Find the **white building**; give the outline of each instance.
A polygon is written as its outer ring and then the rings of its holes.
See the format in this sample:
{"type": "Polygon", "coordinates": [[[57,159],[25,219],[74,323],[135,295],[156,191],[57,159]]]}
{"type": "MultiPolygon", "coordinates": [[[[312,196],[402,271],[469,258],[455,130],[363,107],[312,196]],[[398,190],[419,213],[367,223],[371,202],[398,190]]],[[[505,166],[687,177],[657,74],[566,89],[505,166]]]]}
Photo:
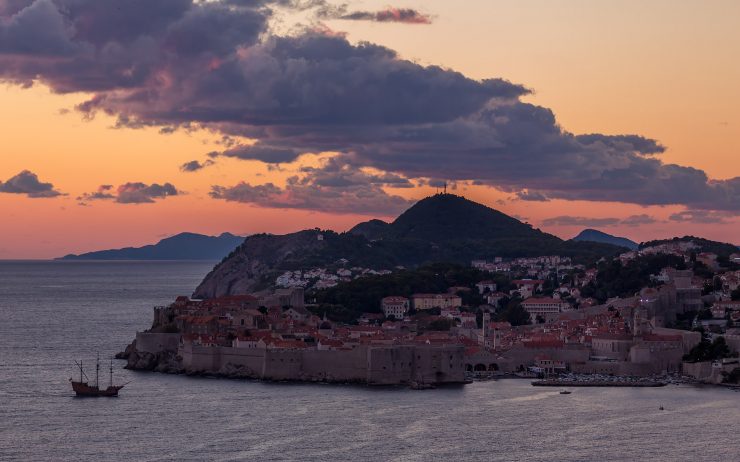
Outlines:
{"type": "Polygon", "coordinates": [[[565,308],[568,304],[567,303],[557,299],[540,297],[525,299],[522,303],[522,307],[530,314],[530,320],[535,323],[538,316],[549,323],[557,319],[559,315],[565,308]]]}
{"type": "Polygon", "coordinates": [[[398,296],[391,296],[381,299],[381,308],[386,317],[392,316],[397,319],[403,319],[403,318],[409,310],[409,301],[407,298],[398,296]]]}

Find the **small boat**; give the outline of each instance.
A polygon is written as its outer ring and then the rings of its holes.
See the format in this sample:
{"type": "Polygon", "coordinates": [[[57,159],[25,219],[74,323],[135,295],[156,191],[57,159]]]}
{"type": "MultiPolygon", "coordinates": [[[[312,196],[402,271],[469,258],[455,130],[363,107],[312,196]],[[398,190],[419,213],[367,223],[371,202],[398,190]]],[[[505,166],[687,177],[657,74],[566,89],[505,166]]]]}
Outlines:
{"type": "Polygon", "coordinates": [[[659,411],[660,409],[661,411],[665,409],[664,408],[662,405],[659,407],[659,411]]]}
{"type": "Polygon", "coordinates": [[[80,368],[80,377],[79,381],[75,381],[71,378],[68,380],[72,383],[72,388],[78,397],[97,397],[101,396],[110,397],[117,397],[119,390],[123,388],[125,384],[116,386],[113,385],[113,369],[112,358],[110,365],[110,379],[109,386],[104,389],[100,389],[99,384],[99,373],[100,367],[99,356],[96,365],[96,371],[95,384],[91,385],[82,378],[87,379],[87,377],[83,370],[82,361],[75,361],[75,364],[80,368]]]}
{"type": "Polygon", "coordinates": [[[571,394],[571,392],[567,390],[563,390],[559,392],[562,396],[563,395],[571,394]]]}

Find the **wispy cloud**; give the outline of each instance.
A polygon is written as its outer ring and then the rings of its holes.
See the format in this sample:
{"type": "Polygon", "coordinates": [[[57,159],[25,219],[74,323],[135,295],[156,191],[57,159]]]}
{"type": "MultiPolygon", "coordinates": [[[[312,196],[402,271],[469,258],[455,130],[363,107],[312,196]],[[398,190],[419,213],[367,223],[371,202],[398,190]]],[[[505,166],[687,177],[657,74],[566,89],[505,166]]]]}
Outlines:
{"type": "Polygon", "coordinates": [[[578,226],[595,227],[616,225],[620,223],[620,218],[599,218],[576,216],[556,216],[558,217],[547,218],[542,221],[542,226],[578,226]]]}
{"type": "Polygon", "coordinates": [[[726,212],[706,210],[685,210],[670,215],[668,220],[676,222],[688,222],[700,224],[724,224],[729,223],[734,215],[726,212]]]}
{"type": "Polygon", "coordinates": [[[379,11],[354,11],[337,16],[339,19],[368,21],[379,22],[389,22],[411,24],[431,24],[432,20],[431,16],[421,13],[415,9],[390,7],[379,11]]]}
{"type": "Polygon", "coordinates": [[[204,160],[206,161],[201,162],[197,160],[190,161],[185,163],[180,166],[180,170],[184,172],[195,172],[212,165],[216,162],[210,159],[204,160]]]}
{"type": "Polygon", "coordinates": [[[625,218],[609,217],[595,217],[573,216],[559,216],[545,219],[541,222],[543,226],[577,226],[594,227],[617,226],[617,225],[634,227],[651,224],[659,222],[654,218],[644,213],[639,215],[632,215],[625,218]]]}

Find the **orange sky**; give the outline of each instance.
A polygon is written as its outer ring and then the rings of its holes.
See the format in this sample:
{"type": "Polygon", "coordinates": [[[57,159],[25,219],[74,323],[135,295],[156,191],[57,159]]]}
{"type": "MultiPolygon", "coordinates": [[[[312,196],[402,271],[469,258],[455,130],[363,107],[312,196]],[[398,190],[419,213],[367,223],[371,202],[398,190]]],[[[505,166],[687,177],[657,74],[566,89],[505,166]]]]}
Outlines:
{"type": "MultiPolygon", "coordinates": [[[[472,78],[502,77],[536,91],[525,100],[553,109],[562,127],[572,133],[639,134],[659,140],[667,148],[662,161],[703,169],[713,180],[740,176],[740,28],[736,28],[740,3],[732,1],[699,2],[577,1],[502,2],[487,0],[401,2],[396,6],[413,7],[433,16],[432,25],[377,24],[337,20],[325,21],[330,28],[347,32],[350,42],[367,41],[382,44],[417,62],[453,68],[472,78]]],[[[75,112],[60,113],[89,98],[89,94],[56,95],[40,84],[28,90],[10,84],[0,87],[0,124],[3,128],[0,149],[0,181],[5,181],[25,168],[67,195],[37,200],[14,194],[0,193],[0,259],[49,258],[73,252],[148,243],[181,231],[220,233],[287,232],[316,226],[344,230],[368,216],[263,208],[208,198],[211,184],[282,183],[303,164],[317,164],[316,156],[306,156],[273,172],[260,162],[225,159],[197,173],[179,172],[178,166],[219,148],[216,134],[204,132],[159,134],[158,129],[113,129],[114,119],[100,115],[88,122],[75,112]],[[185,194],[148,204],[118,204],[99,200],[82,207],[75,198],[104,184],[118,185],[129,181],[172,183],[185,194]]],[[[469,187],[455,192],[539,225],[545,219],[560,216],[608,218],[647,214],[659,222],[641,226],[610,225],[598,228],[637,240],[693,234],[740,244],[740,221],[737,214],[725,213],[722,223],[673,222],[667,218],[685,207],[577,201],[524,202],[489,187],[469,187]]],[[[567,239],[586,226],[552,226],[542,228],[567,239]]],[[[386,189],[407,198],[422,198],[432,188],[386,189]]],[[[388,2],[357,2],[358,8],[381,9],[388,2]]]]}

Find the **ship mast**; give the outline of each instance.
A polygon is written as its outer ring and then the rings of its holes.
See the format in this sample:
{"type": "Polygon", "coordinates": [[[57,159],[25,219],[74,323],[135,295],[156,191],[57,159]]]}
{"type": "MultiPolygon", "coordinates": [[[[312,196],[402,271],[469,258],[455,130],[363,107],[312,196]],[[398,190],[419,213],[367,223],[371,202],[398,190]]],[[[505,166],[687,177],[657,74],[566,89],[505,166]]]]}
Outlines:
{"type": "Polygon", "coordinates": [[[99,372],[100,368],[99,359],[99,352],[97,356],[96,367],[96,380],[95,385],[97,389],[99,386],[99,372]]]}
{"type": "Polygon", "coordinates": [[[112,362],[112,358],[111,356],[110,363],[110,387],[114,386],[113,385],[112,378],[113,380],[113,369],[112,362]]]}

